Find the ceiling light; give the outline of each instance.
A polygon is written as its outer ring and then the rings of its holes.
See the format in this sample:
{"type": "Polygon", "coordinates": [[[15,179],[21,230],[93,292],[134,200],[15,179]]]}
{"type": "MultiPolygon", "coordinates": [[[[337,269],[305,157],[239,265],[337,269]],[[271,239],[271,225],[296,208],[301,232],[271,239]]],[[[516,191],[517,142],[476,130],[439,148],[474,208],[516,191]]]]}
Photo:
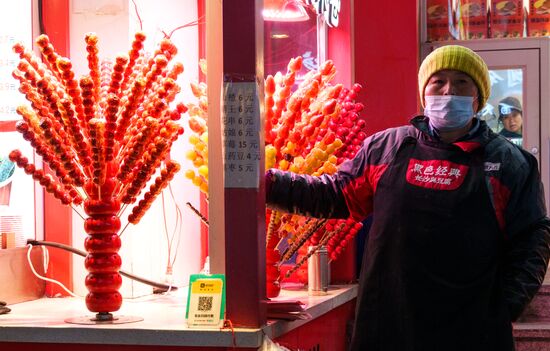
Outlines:
{"type": "Polygon", "coordinates": [[[294,22],[305,21],[309,20],[309,16],[304,6],[300,1],[296,0],[264,0],[264,8],[262,13],[265,21],[294,22]]]}

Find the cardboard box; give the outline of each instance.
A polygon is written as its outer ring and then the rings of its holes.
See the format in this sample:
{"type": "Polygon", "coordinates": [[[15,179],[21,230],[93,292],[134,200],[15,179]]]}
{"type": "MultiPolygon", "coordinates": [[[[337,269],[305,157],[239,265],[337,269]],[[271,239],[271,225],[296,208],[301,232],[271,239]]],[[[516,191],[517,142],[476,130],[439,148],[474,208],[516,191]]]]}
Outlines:
{"type": "Polygon", "coordinates": [[[529,11],[527,23],[527,35],[533,37],[550,36],[550,0],[529,0],[529,11]]]}
{"type": "MultiPolygon", "coordinates": [[[[25,247],[21,248],[0,250],[0,280],[0,300],[11,304],[38,299],[44,296],[45,290],[45,281],[38,278],[32,273],[27,260],[27,252],[28,248],[25,247]]],[[[43,252],[41,248],[35,246],[31,253],[31,260],[35,269],[40,275],[44,275],[43,260],[43,252]]]]}
{"type": "Polygon", "coordinates": [[[524,31],[524,19],[523,0],[494,0],[491,5],[490,18],[490,36],[493,38],[512,38],[523,37],[524,31]]]}
{"type": "Polygon", "coordinates": [[[452,9],[451,0],[427,0],[426,14],[427,38],[428,41],[442,41],[455,39],[459,39],[454,36],[451,30],[453,28],[452,15],[452,9]]]}
{"type": "Polygon", "coordinates": [[[5,233],[0,233],[1,238],[0,241],[1,245],[1,249],[11,249],[15,248],[16,244],[15,239],[15,233],[11,232],[3,232],[5,233]]]}
{"type": "Polygon", "coordinates": [[[488,26],[487,19],[488,15],[487,0],[462,0],[460,5],[461,23],[463,28],[461,31],[461,39],[469,40],[474,39],[484,39],[488,37],[488,26]]]}

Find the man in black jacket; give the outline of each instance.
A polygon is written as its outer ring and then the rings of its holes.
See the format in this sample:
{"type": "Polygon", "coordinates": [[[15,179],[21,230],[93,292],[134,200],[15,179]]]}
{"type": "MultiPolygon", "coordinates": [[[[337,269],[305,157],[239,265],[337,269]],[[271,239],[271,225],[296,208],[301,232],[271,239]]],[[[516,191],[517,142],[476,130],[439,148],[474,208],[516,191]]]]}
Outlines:
{"type": "Polygon", "coordinates": [[[317,177],[273,170],[266,172],[267,204],[273,208],[312,216],[363,219],[372,213],[373,218],[361,271],[356,317],[351,349],[359,351],[426,351],[431,350],[514,351],[511,322],[516,320],[543,283],[550,255],[550,221],[547,217],[542,186],[536,160],[532,155],[494,133],[474,116],[485,104],[490,94],[490,82],[487,66],[477,54],[462,46],[450,45],[434,50],[423,62],[419,71],[419,91],[425,114],[413,118],[410,125],[379,132],[367,138],[355,158],[343,164],[336,174],[317,177]]]}

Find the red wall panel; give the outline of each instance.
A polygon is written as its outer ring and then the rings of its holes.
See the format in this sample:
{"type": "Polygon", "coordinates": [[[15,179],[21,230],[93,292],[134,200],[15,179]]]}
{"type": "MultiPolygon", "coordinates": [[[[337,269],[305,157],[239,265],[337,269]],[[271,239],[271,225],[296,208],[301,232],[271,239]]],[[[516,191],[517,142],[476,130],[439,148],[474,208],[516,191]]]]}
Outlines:
{"type": "MultiPolygon", "coordinates": [[[[49,38],[57,53],[63,56],[69,57],[70,52],[69,41],[69,0],[58,0],[54,1],[42,1],[42,28],[49,38]]],[[[71,210],[68,206],[64,206],[49,193],[45,193],[44,200],[44,230],[45,240],[71,244],[72,229],[71,220],[71,210]]],[[[50,250],[50,264],[48,276],[61,282],[68,288],[72,290],[72,262],[70,253],[59,250],[50,250]]],[[[67,295],[65,291],[55,285],[47,284],[47,295],[52,296],[58,294],[67,295]]]]}
{"type": "MultiPolygon", "coordinates": [[[[225,204],[225,265],[226,287],[226,318],[231,320],[234,326],[259,327],[265,323],[266,304],[263,300],[265,293],[265,235],[257,235],[265,232],[265,191],[263,182],[261,177],[257,188],[225,188],[224,198],[225,204]]],[[[256,14],[261,12],[256,8],[261,5],[257,0],[236,0],[223,3],[223,64],[224,82],[235,84],[242,82],[250,82],[263,77],[258,75],[257,58],[261,58],[263,45],[256,41],[257,18],[256,14]]],[[[258,165],[262,169],[264,165],[262,160],[258,165]]],[[[264,152],[261,146],[259,152],[264,152]]]]}
{"type": "MultiPolygon", "coordinates": [[[[355,81],[353,73],[354,69],[353,40],[353,23],[352,19],[353,13],[353,4],[349,1],[342,1],[339,16],[339,23],[337,27],[329,28],[327,39],[328,41],[327,58],[333,61],[337,69],[337,73],[333,82],[342,84],[347,88],[351,88],[355,81]]],[[[345,250],[339,258],[331,263],[331,284],[337,284],[353,282],[356,277],[355,261],[356,253],[355,239],[347,244],[345,250]]]]}
{"type": "Polygon", "coordinates": [[[383,1],[371,1],[355,0],[353,12],[354,30],[353,34],[354,50],[355,81],[363,85],[364,89],[358,99],[365,104],[365,109],[362,115],[366,120],[369,134],[391,127],[406,124],[411,117],[418,112],[417,73],[419,36],[418,38],[417,1],[407,0],[383,1]]]}
{"type": "Polygon", "coordinates": [[[348,88],[351,87],[354,82],[353,77],[353,62],[354,62],[352,41],[353,39],[352,29],[353,21],[352,23],[353,7],[352,2],[348,1],[342,1],[339,16],[339,23],[337,27],[329,28],[327,37],[328,43],[327,54],[327,58],[332,60],[334,62],[337,69],[337,73],[333,81],[341,84],[348,88]]]}
{"type": "MultiPolygon", "coordinates": [[[[338,27],[328,29],[328,58],[334,61],[338,72],[334,81],[350,88],[356,82],[364,87],[357,100],[366,106],[360,116],[366,120],[368,135],[387,128],[405,124],[418,111],[417,96],[418,39],[417,1],[401,0],[382,2],[356,0],[354,1],[342,1],[338,27]]],[[[344,254],[331,265],[332,283],[352,282],[356,276],[355,267],[355,257],[356,253],[354,244],[350,243],[344,254]]]]}
{"type": "Polygon", "coordinates": [[[314,319],[300,327],[289,332],[273,340],[279,344],[292,350],[317,350],[344,351],[348,349],[349,343],[351,336],[351,323],[353,319],[355,308],[355,299],[332,310],[321,316],[314,319]]]}

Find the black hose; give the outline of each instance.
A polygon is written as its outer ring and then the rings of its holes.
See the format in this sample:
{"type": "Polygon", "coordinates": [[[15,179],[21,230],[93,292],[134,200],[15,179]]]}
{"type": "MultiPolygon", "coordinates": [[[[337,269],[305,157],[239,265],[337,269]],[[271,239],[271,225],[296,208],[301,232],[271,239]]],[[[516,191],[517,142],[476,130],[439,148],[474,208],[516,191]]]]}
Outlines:
{"type": "Polygon", "coordinates": [[[39,30],[40,34],[46,34],[45,25],[44,27],[43,8],[43,0],[39,0],[37,1],[38,13],[38,22],[39,30]]]}
{"type": "MultiPolygon", "coordinates": [[[[153,281],[133,275],[122,270],[119,270],[120,275],[147,285],[157,288],[156,292],[160,293],[165,292],[171,290],[177,290],[177,286],[171,286],[153,281]]],[[[67,245],[55,242],[44,241],[34,240],[27,240],[27,244],[30,244],[34,246],[38,246],[40,245],[53,247],[65,250],[73,253],[83,257],[87,257],[87,253],[67,245]]]]}

